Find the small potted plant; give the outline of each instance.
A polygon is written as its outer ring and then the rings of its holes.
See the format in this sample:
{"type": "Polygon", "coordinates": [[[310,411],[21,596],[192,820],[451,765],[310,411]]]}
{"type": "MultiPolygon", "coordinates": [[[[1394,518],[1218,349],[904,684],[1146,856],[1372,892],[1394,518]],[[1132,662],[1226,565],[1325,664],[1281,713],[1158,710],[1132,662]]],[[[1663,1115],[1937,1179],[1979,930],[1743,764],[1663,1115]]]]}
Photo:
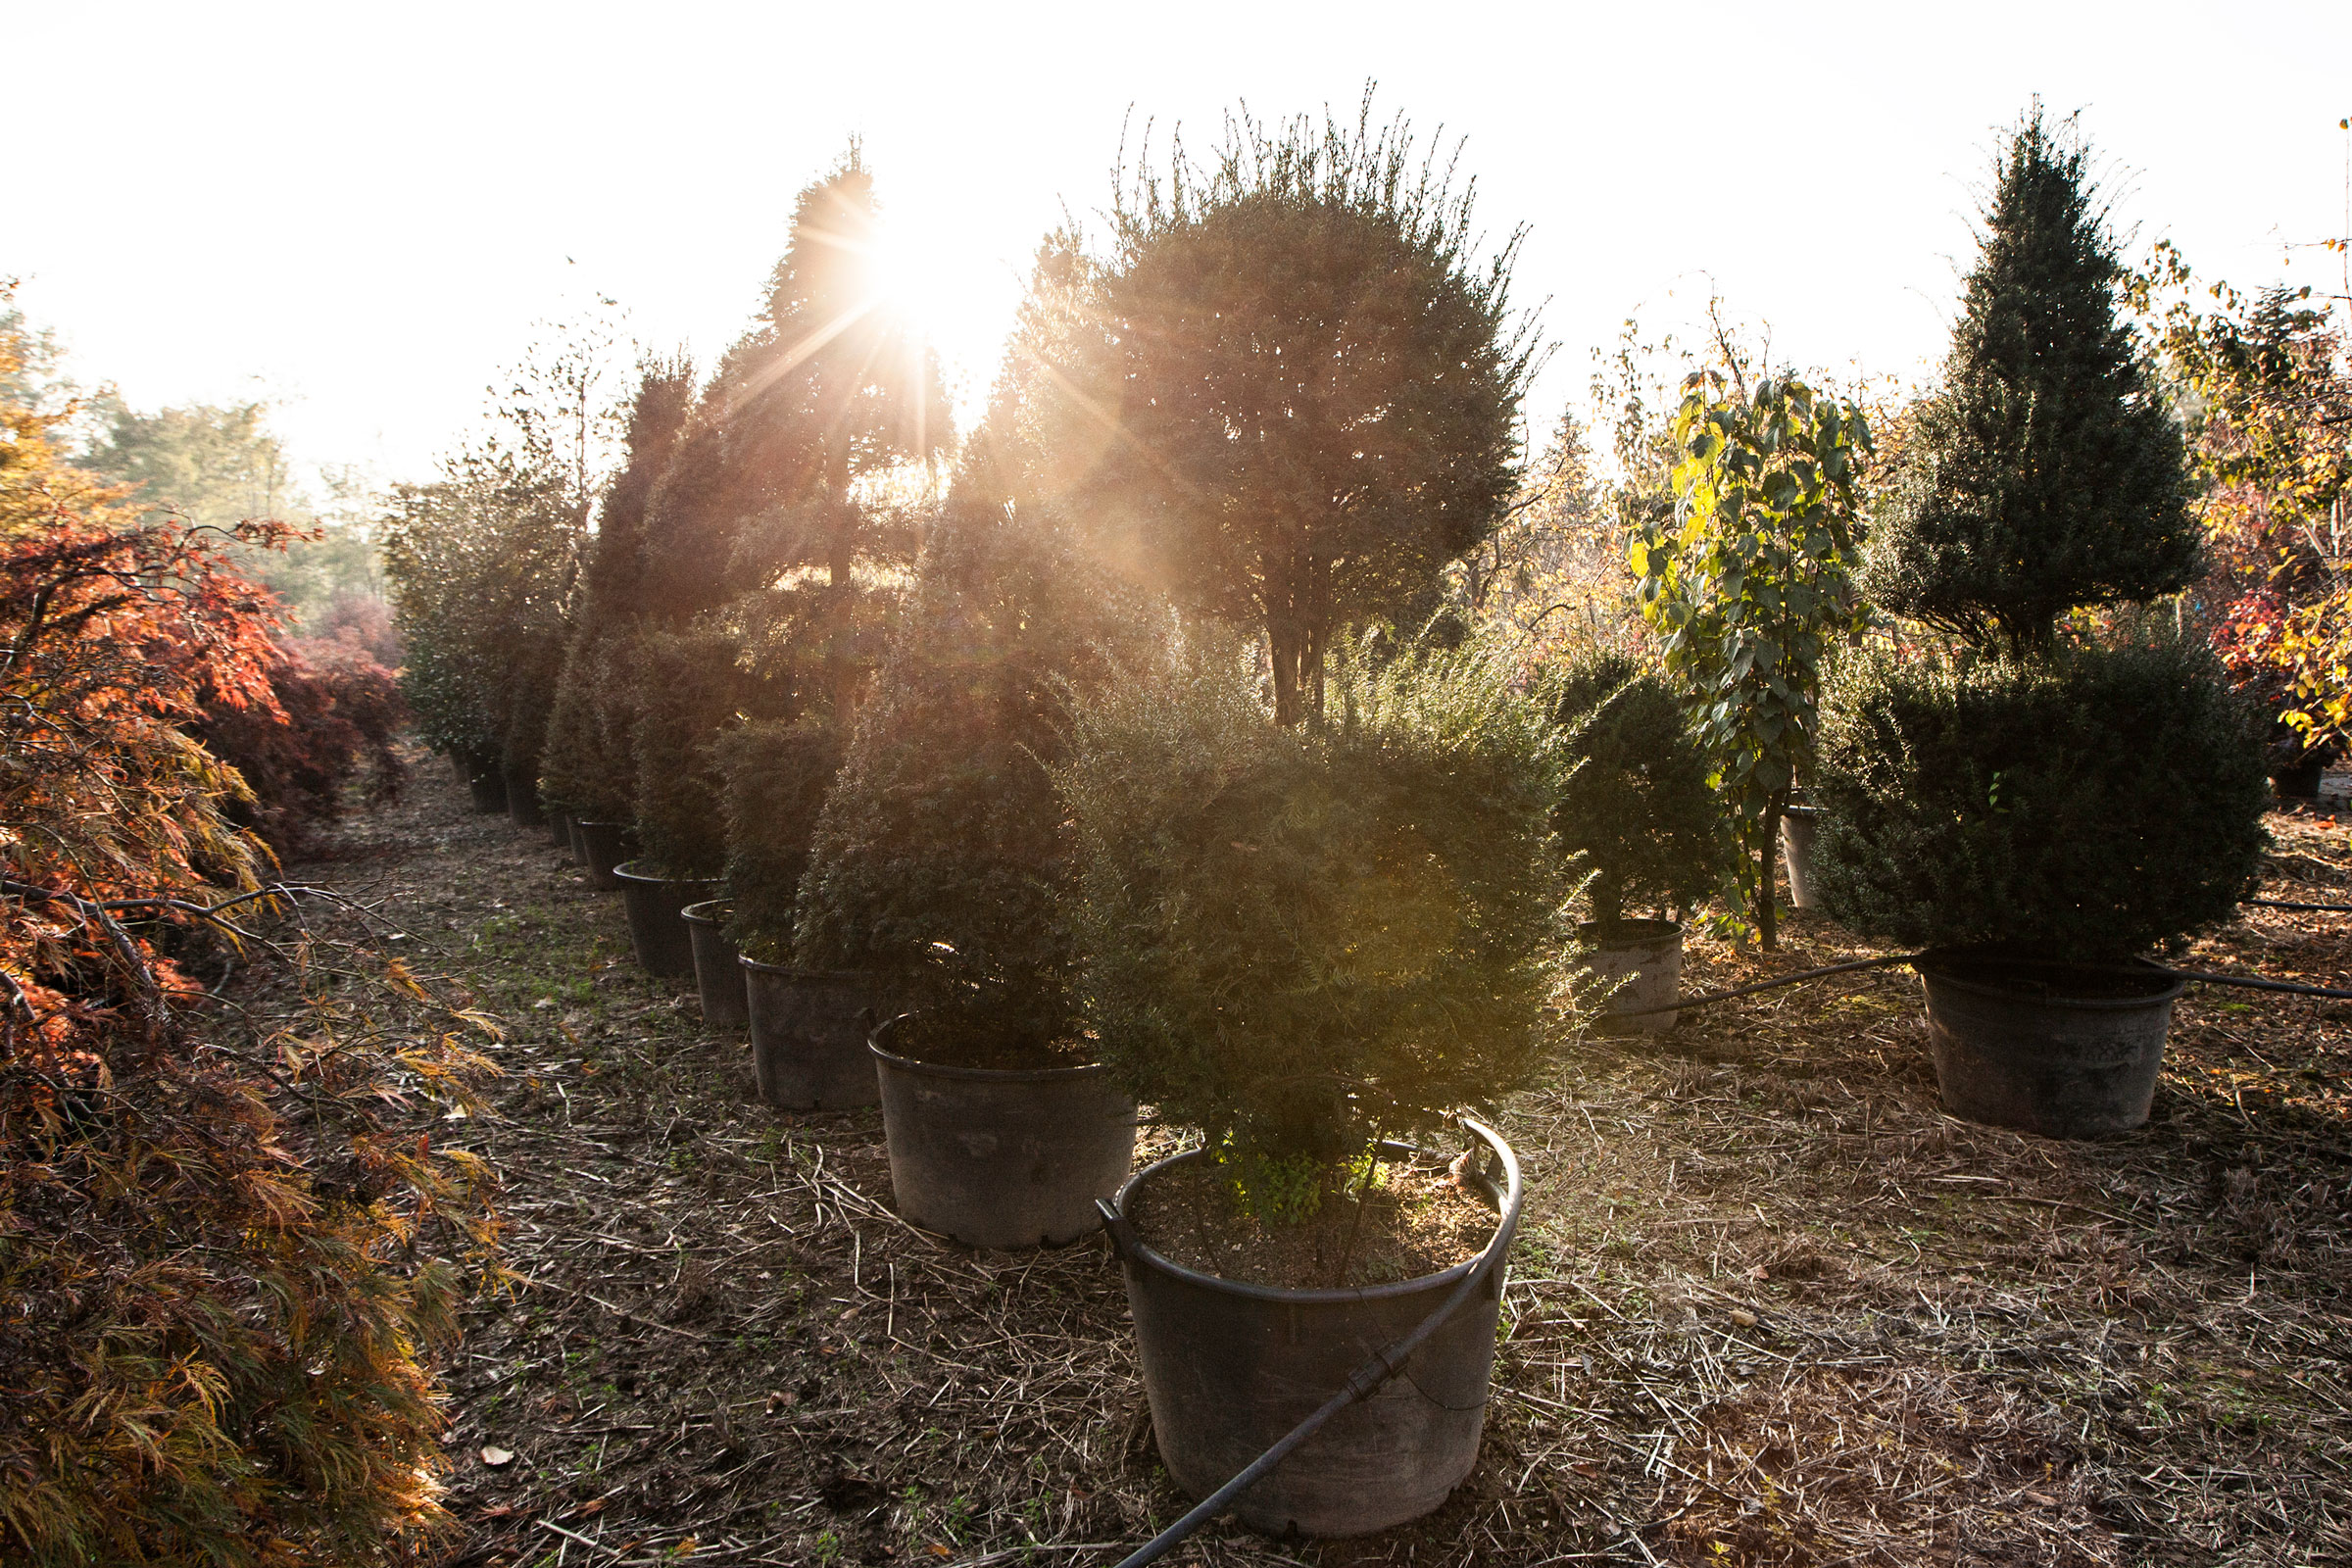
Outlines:
{"type": "Polygon", "coordinates": [[[1049,519],[969,507],[937,529],[920,560],[917,584],[819,821],[796,914],[796,963],[806,971],[861,973],[911,1010],[884,1022],[872,1041],[896,1199],[905,1217],[969,1245],[1000,1248],[1063,1243],[1099,1229],[1095,1200],[1112,1196],[1131,1168],[1137,1106],[1095,1058],[1072,988],[1076,963],[1066,909],[1073,845],[1048,770],[1064,753],[1063,702],[1090,690],[1123,628],[1115,595],[1084,570],[1049,519]]]}
{"type": "Polygon", "coordinates": [[[1540,674],[1537,687],[1575,765],[1551,816],[1561,847],[1590,871],[1590,919],[1580,929],[1586,964],[1598,987],[1615,987],[1599,1024],[1612,1032],[1663,1032],[1673,1027],[1677,1013],[1651,1011],[1612,1020],[1610,1014],[1663,1006],[1679,997],[1683,929],[1669,909],[1689,910],[1720,882],[1728,867],[1728,846],[1707,760],[1690,734],[1680,703],[1665,681],[1625,653],[1595,649],[1540,674]],[[1651,917],[1629,916],[1629,906],[1652,907],[1651,917]]]}
{"type": "Polygon", "coordinates": [[[1907,652],[1869,650],[1844,661],[1825,714],[1815,797],[1825,808],[1815,858],[1826,911],[1864,935],[1933,950],[1919,964],[1943,1103],[1956,1114],[2058,1137],[2097,1137],[2146,1121],[2179,982],[2137,958],[2230,917],[2258,871],[2267,790],[2255,721],[2208,649],[2180,638],[2172,618],[2125,609],[2181,589],[2196,575],[2199,537],[2186,509],[2182,443],[2115,315],[2123,272],[2088,187],[2085,149],[2052,137],[2035,110],[2005,150],[1941,387],[1921,405],[1916,437],[1883,489],[1864,579],[1876,605],[1913,623],[1907,652]]]}
{"type": "Polygon", "coordinates": [[[792,962],[794,915],[820,811],[842,760],[843,741],[825,715],[811,712],[796,719],[751,722],[722,734],[713,751],[725,783],[727,933],[738,947],[757,1092],[768,1103],[786,1108],[844,1108],[875,1102],[875,1080],[864,1041],[880,1015],[861,976],[801,971],[792,962]]]}
{"type": "Polygon", "coordinates": [[[1344,1411],[1239,1499],[1238,1514],[1255,1528],[1336,1537],[1378,1530],[1434,1509],[1475,1464],[1495,1340],[1495,1312],[1519,1198],[1515,1163],[1488,1129],[1453,1166],[1405,1146],[1524,1081],[1562,1020],[1565,883],[1548,822],[1562,772],[1559,739],[1495,660],[1477,650],[1370,660],[1341,645],[1324,723],[1284,728],[1262,704],[1254,659],[1197,639],[1164,668],[1128,671],[1076,709],[1071,759],[1055,772],[1080,844],[1079,922],[1087,1013],[1115,1078],[1167,1121],[1198,1128],[1204,1145],[1132,1177],[1106,1212],[1123,1265],[1158,1447],[1175,1481],[1198,1495],[1220,1486],[1340,1389],[1369,1353],[1431,1315],[1472,1274],[1472,1296],[1415,1352],[1404,1375],[1344,1411]]]}

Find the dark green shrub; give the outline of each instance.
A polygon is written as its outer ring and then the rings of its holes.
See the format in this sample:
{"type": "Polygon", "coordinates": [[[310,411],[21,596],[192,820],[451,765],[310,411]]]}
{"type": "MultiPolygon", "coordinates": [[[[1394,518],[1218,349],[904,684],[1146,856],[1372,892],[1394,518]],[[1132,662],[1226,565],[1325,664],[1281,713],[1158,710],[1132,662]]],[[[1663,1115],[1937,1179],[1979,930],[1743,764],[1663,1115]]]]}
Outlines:
{"type": "Polygon", "coordinates": [[[576,632],[557,687],[541,767],[541,789],[548,806],[584,821],[627,823],[635,813],[635,763],[631,741],[635,718],[635,688],[626,675],[635,637],[585,624],[576,632]]]}
{"type": "Polygon", "coordinates": [[[1595,649],[1542,676],[1537,691],[1562,734],[1568,759],[1578,765],[1564,784],[1551,820],[1563,851],[1582,856],[1592,876],[1589,896],[1592,917],[1605,930],[1620,925],[1629,902],[1690,907],[1720,883],[1729,861],[1723,815],[1709,781],[1710,762],[1690,732],[1681,702],[1666,682],[1628,654],[1595,649]]]}
{"type": "Polygon", "coordinates": [[[2119,958],[2227,920],[2252,885],[2265,838],[2260,819],[2269,793],[2257,742],[2259,718],[2227,688],[2207,652],[2168,638],[2145,645],[2073,651],[2039,662],[1894,662],[1882,654],[1857,655],[1838,675],[1827,707],[1816,797],[1827,809],[1813,858],[1827,912],[1864,934],[1909,947],[1995,945],[2030,956],[2080,961],[2119,958]]]}
{"type": "Polygon", "coordinates": [[[2154,393],[2118,308],[2125,274],[2089,181],[2085,147],[2047,132],[2037,105],[2003,156],[1939,391],[1921,407],[1918,433],[1886,488],[1866,558],[1865,592],[1886,610],[1959,635],[1979,647],[2045,647],[2057,617],[2076,607],[2145,600],[2185,587],[2198,569],[2198,536],[2187,511],[2182,440],[2170,412],[2154,393]]]}
{"type": "Polygon", "coordinates": [[[1255,662],[1229,646],[1196,648],[1105,686],[1075,711],[1072,757],[1054,775],[1078,830],[1081,896],[1072,909],[1086,956],[1083,987],[1104,1058],[1129,1089],[1170,1120],[1195,1125],[1245,1169],[1324,1167],[1360,1153],[1376,1136],[1430,1130],[1453,1109],[1505,1095],[1532,1070],[1562,997],[1556,960],[1564,878],[1547,820],[1559,784],[1559,744],[1537,706],[1511,690],[1498,663],[1479,651],[1398,657],[1377,670],[1341,649],[1328,725],[1281,728],[1259,700],[1255,662]]]}
{"type": "Polygon", "coordinates": [[[763,961],[783,961],[791,956],[796,907],[820,814],[842,761],[842,737],[818,716],[806,715],[796,721],[755,721],[721,731],[710,746],[722,779],[726,836],[725,875],[732,908],[730,933],[748,955],[763,961]]]}
{"type": "Polygon", "coordinates": [[[729,631],[706,624],[675,631],[648,631],[625,656],[638,699],[632,741],[636,771],[634,818],[646,861],[672,877],[714,877],[721,874],[727,853],[722,775],[710,746],[721,730],[742,718],[773,716],[781,706],[779,695],[742,665],[740,640],[729,631]]]}
{"type": "Polygon", "coordinates": [[[901,977],[958,1048],[996,1061],[1075,1038],[1079,1023],[1070,984],[1076,961],[1063,906],[1074,875],[1066,818],[1047,770],[1065,755],[1065,699],[1095,686],[1117,642],[1134,642],[1139,607],[1083,565],[1053,523],[977,508],[937,529],[920,563],[917,585],[874,690],[861,709],[845,765],[824,807],[799,906],[795,960],[802,968],[877,970],[901,977]]]}

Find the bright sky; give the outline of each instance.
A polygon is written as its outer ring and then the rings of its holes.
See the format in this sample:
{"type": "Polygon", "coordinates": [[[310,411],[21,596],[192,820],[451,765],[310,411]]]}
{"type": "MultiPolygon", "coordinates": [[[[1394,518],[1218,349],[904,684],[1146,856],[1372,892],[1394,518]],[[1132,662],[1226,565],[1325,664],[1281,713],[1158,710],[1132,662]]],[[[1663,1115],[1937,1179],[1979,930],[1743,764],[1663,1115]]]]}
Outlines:
{"type": "Polygon", "coordinates": [[[29,316],[62,331],[81,381],[114,380],[136,406],[272,395],[298,458],[415,478],[477,415],[485,382],[528,341],[532,321],[612,295],[640,340],[712,356],[740,329],[782,244],[793,194],[860,135],[894,224],[918,258],[942,346],[971,401],[985,393],[1034,244],[1065,208],[1084,220],[1106,204],[1124,118],[1182,123],[1202,143],[1238,99],[1265,118],[1352,106],[1368,76],[1425,131],[1464,137],[1486,226],[1530,226],[1516,292],[1562,347],[1528,411],[1540,435],[1630,314],[1662,326],[1690,321],[1712,283],[1739,317],[1771,323],[1776,359],[1910,373],[1941,354],[1975,202],[1997,134],[2036,92],[2059,115],[2080,110],[2140,244],[2170,233],[2207,275],[2335,282],[2336,259],[2283,247],[2345,232],[2345,117],[2352,113],[2352,2],[2177,4],[1588,5],[1188,3],[1180,6],[643,4],[195,5],[0,0],[10,142],[0,259],[29,316]]]}

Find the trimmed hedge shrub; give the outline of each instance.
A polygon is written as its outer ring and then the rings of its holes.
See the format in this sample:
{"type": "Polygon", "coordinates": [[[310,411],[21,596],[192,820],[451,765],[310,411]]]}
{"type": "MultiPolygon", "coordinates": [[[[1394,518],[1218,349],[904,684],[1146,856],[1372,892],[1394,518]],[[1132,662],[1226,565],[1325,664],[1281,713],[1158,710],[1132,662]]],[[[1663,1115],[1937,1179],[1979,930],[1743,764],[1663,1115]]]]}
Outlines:
{"type": "Polygon", "coordinates": [[[1064,907],[1074,876],[1066,818],[1047,770],[1066,754],[1066,699],[1100,684],[1106,661],[1147,612],[1086,567],[1052,522],[976,510],[938,528],[920,563],[917,586],[819,821],[796,920],[795,963],[804,968],[890,972],[931,1010],[942,1038],[994,1060],[1074,1039],[1080,1026],[1071,982],[1077,963],[1064,907]]]}
{"type": "Polygon", "coordinates": [[[1261,702],[1254,661],[1227,644],[1193,645],[1164,664],[1108,684],[1075,714],[1072,757],[1054,775],[1078,829],[1081,895],[1073,911],[1086,958],[1084,992],[1104,1058],[1127,1088],[1168,1119],[1197,1126],[1242,1169],[1297,1171],[1358,1156],[1376,1137],[1433,1130],[1461,1105],[1492,1103],[1531,1072],[1561,1006],[1562,868],[1547,827],[1561,778],[1560,743],[1537,705],[1512,691],[1500,663],[1477,651],[1401,656],[1377,670],[1345,647],[1333,672],[1331,721],[1320,727],[1278,727],[1261,702]]]}
{"type": "Polygon", "coordinates": [[[1813,856],[1826,911],[1865,935],[1914,947],[1991,946],[2029,956],[2089,962],[2121,958],[2226,921],[2252,887],[2266,837],[2260,821],[2269,793],[2259,746],[2259,715],[2227,688],[2206,651],[2169,639],[2149,644],[2060,653],[2043,662],[1906,662],[1860,654],[1838,673],[1826,708],[1816,798],[1827,808],[1813,856]]]}
{"type": "Polygon", "coordinates": [[[1538,692],[1559,729],[1574,771],[1565,782],[1551,817],[1563,851],[1582,856],[1593,874],[1589,894],[1592,919],[1606,931],[1621,925],[1629,902],[1690,907],[1717,887],[1728,867],[1730,847],[1717,796],[1709,785],[1710,762],[1690,733],[1681,702],[1665,681],[1628,654],[1593,649],[1540,677],[1538,692]]]}
{"type": "Polygon", "coordinates": [[[721,731],[711,743],[711,754],[721,776],[726,829],[725,876],[732,906],[730,933],[746,954],[760,961],[784,962],[791,955],[796,907],[820,814],[842,761],[842,739],[829,723],[811,714],[793,721],[755,721],[721,731]]]}
{"type": "Polygon", "coordinates": [[[672,878],[720,876],[727,854],[722,773],[710,746],[722,729],[741,718],[776,716],[782,697],[740,663],[740,641],[727,630],[704,625],[679,631],[648,631],[627,654],[639,702],[631,737],[636,769],[634,817],[645,860],[672,878]]]}

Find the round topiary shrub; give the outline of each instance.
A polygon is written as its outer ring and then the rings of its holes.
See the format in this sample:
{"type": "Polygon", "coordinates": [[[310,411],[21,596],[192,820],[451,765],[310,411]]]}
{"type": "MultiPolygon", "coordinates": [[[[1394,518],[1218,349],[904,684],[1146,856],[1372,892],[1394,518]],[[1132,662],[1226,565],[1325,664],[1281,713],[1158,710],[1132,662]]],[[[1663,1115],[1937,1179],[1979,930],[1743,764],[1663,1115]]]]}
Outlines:
{"type": "Polygon", "coordinates": [[[1562,850],[1580,857],[1592,875],[1589,895],[1592,919],[1605,935],[1622,926],[1629,903],[1690,908],[1720,883],[1728,865],[1730,848],[1717,796],[1709,784],[1710,762],[1690,731],[1681,703],[1666,682],[1628,654],[1595,648],[1539,675],[1537,692],[1560,732],[1567,756],[1574,766],[1553,808],[1552,822],[1562,850]]]}
{"type": "Polygon", "coordinates": [[[2086,962],[2120,959],[2228,920],[2253,884],[2266,838],[2260,819],[2269,791],[2258,741],[2259,715],[2226,687],[2208,652],[2169,637],[2116,648],[2080,648],[2026,662],[1981,659],[1896,661],[1879,652],[1855,655],[1838,673],[1826,707],[1816,797],[1825,809],[1813,860],[1827,912],[1865,935],[1913,947],[1996,949],[2027,956],[2086,962]]]}
{"type": "Polygon", "coordinates": [[[1430,1131],[1462,1105],[1490,1103],[1526,1078],[1550,1033],[1560,1002],[1562,867],[1548,829],[1561,770],[1559,739],[1495,661],[1477,651],[1402,656],[1377,669],[1345,647],[1336,661],[1330,722],[1314,728],[1277,726],[1260,699],[1254,662],[1237,648],[1193,642],[1164,663],[1107,684],[1075,713],[1072,756],[1054,774],[1078,832],[1081,894],[1073,909],[1084,952],[1087,1010],[1112,1072],[1166,1119],[1196,1126],[1243,1171],[1307,1174],[1359,1154],[1378,1137],[1430,1131]]]}

